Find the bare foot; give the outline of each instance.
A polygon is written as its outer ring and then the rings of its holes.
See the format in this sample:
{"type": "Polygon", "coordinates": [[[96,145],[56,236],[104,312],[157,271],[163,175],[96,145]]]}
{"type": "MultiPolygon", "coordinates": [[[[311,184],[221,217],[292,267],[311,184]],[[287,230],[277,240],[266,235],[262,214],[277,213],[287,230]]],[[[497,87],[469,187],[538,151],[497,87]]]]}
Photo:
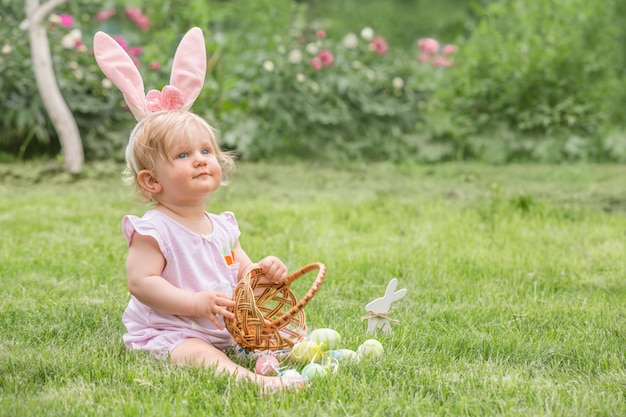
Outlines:
{"type": "Polygon", "coordinates": [[[286,390],[292,390],[296,391],[306,386],[306,382],[304,378],[300,377],[261,377],[263,378],[259,381],[262,386],[261,391],[262,396],[286,390]]]}

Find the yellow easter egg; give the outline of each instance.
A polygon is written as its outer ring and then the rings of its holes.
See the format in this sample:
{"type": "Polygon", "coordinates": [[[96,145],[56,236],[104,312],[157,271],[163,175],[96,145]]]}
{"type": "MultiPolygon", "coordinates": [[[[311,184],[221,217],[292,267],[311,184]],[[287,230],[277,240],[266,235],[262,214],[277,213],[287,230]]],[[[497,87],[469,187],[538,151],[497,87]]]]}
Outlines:
{"type": "Polygon", "coordinates": [[[291,352],[290,353],[289,358],[302,363],[307,363],[312,362],[320,358],[322,354],[322,351],[317,343],[309,340],[305,340],[295,344],[291,352]]]}

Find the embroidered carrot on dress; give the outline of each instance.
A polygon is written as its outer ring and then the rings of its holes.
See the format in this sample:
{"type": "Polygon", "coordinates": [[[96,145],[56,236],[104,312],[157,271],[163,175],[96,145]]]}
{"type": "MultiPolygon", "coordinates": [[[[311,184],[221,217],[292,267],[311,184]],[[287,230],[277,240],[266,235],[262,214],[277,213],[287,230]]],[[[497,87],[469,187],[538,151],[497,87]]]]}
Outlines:
{"type": "Polygon", "coordinates": [[[234,264],[235,260],[234,248],[234,244],[231,240],[230,242],[230,246],[227,248],[223,248],[222,252],[227,265],[230,265],[234,264]]]}

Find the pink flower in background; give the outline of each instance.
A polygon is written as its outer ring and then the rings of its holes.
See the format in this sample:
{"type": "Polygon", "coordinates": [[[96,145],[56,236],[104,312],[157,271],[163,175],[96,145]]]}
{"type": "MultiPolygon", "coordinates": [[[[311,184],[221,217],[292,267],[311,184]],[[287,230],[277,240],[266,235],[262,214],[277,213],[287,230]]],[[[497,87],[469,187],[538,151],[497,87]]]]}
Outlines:
{"type": "Polygon", "coordinates": [[[159,70],[161,68],[161,64],[159,63],[160,62],[154,61],[149,64],[149,68],[152,70],[159,70]]]}
{"type": "Polygon", "coordinates": [[[457,50],[456,46],[451,44],[445,45],[439,52],[440,45],[437,40],[430,38],[422,38],[417,41],[417,46],[419,47],[420,51],[417,58],[420,63],[431,62],[433,66],[440,68],[447,68],[453,66],[453,61],[447,57],[455,53],[457,50]]]}
{"type": "Polygon", "coordinates": [[[148,18],[145,16],[141,16],[134,19],[135,24],[145,32],[148,31],[150,23],[148,18]]]}
{"type": "Polygon", "coordinates": [[[122,36],[118,35],[116,36],[113,37],[113,38],[123,49],[128,50],[128,45],[126,41],[122,36]]]}
{"type": "Polygon", "coordinates": [[[132,47],[128,49],[128,53],[132,55],[140,55],[142,52],[142,48],[140,47],[132,47]]]}
{"type": "Polygon", "coordinates": [[[148,30],[150,23],[148,18],[142,13],[140,9],[131,7],[126,5],[125,10],[126,15],[141,29],[144,31],[148,30]]]}
{"type": "Polygon", "coordinates": [[[125,6],[125,12],[128,17],[132,19],[135,17],[143,15],[140,9],[129,6],[125,6]]]}
{"type": "Polygon", "coordinates": [[[313,68],[317,71],[321,70],[323,66],[323,63],[320,57],[319,56],[315,56],[315,57],[311,59],[310,63],[313,68]]]}
{"type": "Polygon", "coordinates": [[[452,66],[454,62],[446,58],[441,55],[438,55],[433,58],[432,62],[433,66],[440,68],[447,68],[452,66]]]}
{"type": "Polygon", "coordinates": [[[102,21],[107,20],[112,17],[116,15],[116,13],[115,9],[106,9],[108,10],[103,10],[99,11],[95,14],[94,19],[97,21],[102,21]]]}
{"type": "Polygon", "coordinates": [[[370,44],[370,49],[371,49],[379,55],[383,56],[386,55],[389,49],[388,45],[385,39],[381,36],[377,36],[372,39],[372,40],[370,44]]]}
{"type": "Polygon", "coordinates": [[[456,52],[456,48],[454,45],[450,44],[446,45],[445,45],[442,50],[442,55],[446,56],[449,55],[453,54],[456,52]]]}
{"type": "Polygon", "coordinates": [[[431,60],[431,54],[422,52],[418,55],[418,61],[422,63],[425,63],[431,60]]]}
{"type": "Polygon", "coordinates": [[[331,51],[327,49],[323,49],[316,54],[314,58],[311,59],[310,64],[316,71],[320,71],[324,67],[329,67],[333,65],[334,61],[334,56],[331,51]]]}
{"type": "Polygon", "coordinates": [[[437,53],[439,49],[439,43],[435,39],[429,38],[422,38],[417,41],[417,44],[420,49],[423,53],[432,54],[437,53]]]}
{"type": "Polygon", "coordinates": [[[316,34],[317,38],[322,39],[326,37],[326,32],[322,29],[318,29],[316,32],[316,34]]]}
{"type": "Polygon", "coordinates": [[[71,15],[67,14],[61,14],[59,17],[59,22],[62,27],[69,28],[73,26],[74,24],[74,19],[71,15]]]}
{"type": "Polygon", "coordinates": [[[334,56],[330,50],[324,49],[319,52],[317,56],[321,61],[323,65],[323,66],[328,67],[332,66],[334,62],[334,56]]]}

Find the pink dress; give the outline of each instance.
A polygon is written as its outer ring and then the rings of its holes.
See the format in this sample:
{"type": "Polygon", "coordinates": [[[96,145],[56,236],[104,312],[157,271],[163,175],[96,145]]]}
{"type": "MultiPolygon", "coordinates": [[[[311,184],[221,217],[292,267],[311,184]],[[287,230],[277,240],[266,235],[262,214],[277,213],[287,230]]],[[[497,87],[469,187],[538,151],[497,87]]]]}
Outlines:
{"type": "MultiPolygon", "coordinates": [[[[166,261],[162,277],[175,286],[190,291],[217,291],[232,296],[237,280],[239,265],[233,258],[233,248],[240,235],[238,224],[232,212],[225,212],[218,215],[206,213],[213,225],[213,232],[209,236],[196,233],[159,211],[149,210],[141,218],[131,215],[123,217],[122,230],[129,245],[134,233],[150,236],[155,239],[166,261]]],[[[125,345],[131,349],[151,351],[158,358],[164,358],[181,342],[188,338],[200,338],[220,349],[224,349],[235,346],[234,342],[226,329],[220,331],[209,319],[194,317],[186,317],[162,313],[143,304],[131,295],[130,301],[123,315],[123,322],[128,332],[123,337],[125,345]]]]}

